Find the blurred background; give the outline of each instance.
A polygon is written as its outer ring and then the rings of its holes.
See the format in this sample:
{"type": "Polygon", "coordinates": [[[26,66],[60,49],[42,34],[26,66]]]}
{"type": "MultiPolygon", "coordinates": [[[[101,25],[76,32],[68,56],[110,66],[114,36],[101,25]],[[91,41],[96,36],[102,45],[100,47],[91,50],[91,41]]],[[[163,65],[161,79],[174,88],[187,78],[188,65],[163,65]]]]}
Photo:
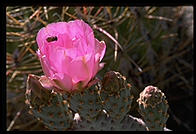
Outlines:
{"type": "Polygon", "coordinates": [[[104,40],[107,46],[106,54],[103,60],[106,63],[104,68],[96,76],[102,78],[105,72],[112,70],[119,72],[126,76],[128,81],[137,88],[138,95],[146,86],[151,85],[156,86],[164,92],[167,98],[170,107],[168,111],[170,116],[167,122],[167,128],[176,131],[193,131],[193,114],[194,110],[193,103],[193,6],[167,7],[83,7],[53,7],[49,6],[43,7],[6,7],[6,60],[7,92],[7,130],[48,130],[28,112],[29,110],[25,103],[25,98],[24,94],[26,89],[26,81],[29,74],[43,75],[40,63],[36,54],[37,46],[35,38],[38,31],[43,27],[52,22],[67,21],[78,19],[82,19],[92,27],[96,38],[100,40],[104,40]]]}

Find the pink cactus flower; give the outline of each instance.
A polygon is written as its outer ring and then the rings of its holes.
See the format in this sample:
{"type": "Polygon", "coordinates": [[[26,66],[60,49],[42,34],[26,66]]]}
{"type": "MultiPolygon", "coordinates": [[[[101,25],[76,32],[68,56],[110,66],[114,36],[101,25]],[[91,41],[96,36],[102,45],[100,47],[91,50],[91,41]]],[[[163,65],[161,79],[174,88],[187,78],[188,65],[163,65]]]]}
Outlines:
{"type": "Polygon", "coordinates": [[[52,85],[62,92],[67,91],[74,91],[81,87],[85,87],[91,79],[95,77],[96,73],[104,66],[100,63],[104,56],[106,48],[104,41],[98,41],[94,36],[93,30],[91,28],[88,24],[81,20],[74,20],[76,21],[64,22],[59,22],[50,24],[43,28],[38,32],[36,40],[39,48],[37,52],[39,58],[42,66],[43,71],[45,75],[43,78],[48,84],[42,84],[46,87],[52,85]]]}

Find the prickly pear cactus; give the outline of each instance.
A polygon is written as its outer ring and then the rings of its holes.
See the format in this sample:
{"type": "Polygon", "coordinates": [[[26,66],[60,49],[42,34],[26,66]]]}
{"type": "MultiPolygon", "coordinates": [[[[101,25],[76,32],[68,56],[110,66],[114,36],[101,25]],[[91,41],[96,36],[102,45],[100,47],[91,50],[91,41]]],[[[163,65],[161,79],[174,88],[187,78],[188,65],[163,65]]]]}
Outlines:
{"type": "Polygon", "coordinates": [[[147,126],[150,131],[162,131],[166,125],[166,122],[169,116],[167,113],[168,107],[168,103],[166,99],[166,97],[162,91],[156,87],[152,86],[147,86],[140,94],[140,98],[137,100],[139,104],[139,111],[143,118],[147,126]]]}
{"type": "Polygon", "coordinates": [[[69,106],[66,100],[63,100],[63,99],[62,95],[52,91],[53,90],[48,90],[42,87],[42,86],[39,82],[40,77],[33,75],[29,75],[27,82],[26,99],[26,104],[29,105],[30,111],[31,113],[35,115],[35,117],[46,125],[46,127],[52,130],[66,130],[71,127],[73,122],[72,111],[69,110],[69,106]]]}
{"type": "Polygon", "coordinates": [[[91,120],[95,119],[95,118],[102,109],[101,101],[98,93],[100,89],[100,81],[97,79],[93,80],[88,84],[94,83],[92,85],[92,86],[86,88],[86,89],[79,92],[74,92],[70,94],[69,95],[68,100],[70,103],[70,108],[75,112],[79,113],[80,117],[83,119],[91,120]]]}
{"type": "Polygon", "coordinates": [[[116,120],[110,117],[102,111],[102,112],[99,113],[96,119],[97,120],[92,121],[86,120],[82,120],[84,121],[79,122],[73,130],[78,131],[78,130],[91,131],[124,131],[147,131],[145,124],[141,119],[136,118],[129,115],[126,115],[124,119],[122,121],[116,120]]]}
{"type": "Polygon", "coordinates": [[[167,120],[168,116],[167,112],[168,106],[165,96],[158,88],[150,86],[144,89],[144,90],[140,95],[140,97],[137,102],[139,103],[139,112],[141,115],[142,119],[128,114],[131,109],[133,98],[135,97],[132,92],[132,87],[127,82],[125,77],[118,72],[111,71],[106,73],[102,81],[96,78],[90,81],[88,85],[85,88],[75,92],[69,92],[59,93],[57,89],[51,85],[46,82],[48,81],[43,81],[43,77],[36,76],[31,74],[28,76],[26,94],[25,92],[26,100],[26,104],[30,107],[30,112],[50,130],[68,130],[79,131],[83,130],[92,131],[96,130],[103,131],[143,131],[162,130],[164,131],[169,129],[164,128],[167,120]]]}
{"type": "Polygon", "coordinates": [[[100,94],[103,104],[103,108],[107,111],[110,116],[116,120],[122,120],[129,110],[130,110],[133,97],[130,93],[131,88],[127,85],[126,78],[123,76],[118,72],[111,71],[106,73],[103,79],[103,86],[101,92],[100,90],[100,94]]]}

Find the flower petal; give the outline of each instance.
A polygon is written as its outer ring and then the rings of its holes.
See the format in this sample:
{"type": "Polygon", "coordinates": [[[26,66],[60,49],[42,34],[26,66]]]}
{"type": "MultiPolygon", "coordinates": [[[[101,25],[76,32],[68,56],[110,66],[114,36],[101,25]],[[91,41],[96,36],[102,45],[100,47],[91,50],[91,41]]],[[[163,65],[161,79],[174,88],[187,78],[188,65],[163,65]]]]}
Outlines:
{"type": "Polygon", "coordinates": [[[73,85],[72,84],[72,80],[70,76],[66,74],[61,73],[57,73],[53,75],[51,79],[56,85],[57,87],[63,90],[70,91],[68,90],[72,90],[73,85]]]}
{"type": "Polygon", "coordinates": [[[90,26],[83,21],[81,20],[74,20],[76,21],[71,21],[66,24],[68,24],[68,28],[67,31],[68,29],[70,36],[73,38],[78,36],[76,35],[79,35],[83,37],[86,37],[92,33],[93,33],[93,31],[90,26]]]}
{"type": "Polygon", "coordinates": [[[43,53],[43,50],[42,49],[45,44],[44,45],[45,34],[44,29],[46,28],[41,28],[43,29],[40,29],[37,35],[36,40],[39,48],[43,53]]]}
{"type": "Polygon", "coordinates": [[[66,22],[55,22],[57,23],[52,23],[47,25],[45,29],[44,29],[47,35],[52,36],[56,35],[61,34],[67,33],[67,29],[68,25],[66,22]]]}
{"type": "Polygon", "coordinates": [[[96,38],[95,41],[96,46],[95,50],[97,55],[100,55],[96,57],[97,60],[99,56],[99,60],[100,62],[103,58],[105,54],[106,48],[105,42],[103,41],[99,42],[96,38]]]}
{"type": "Polygon", "coordinates": [[[73,83],[78,83],[76,82],[83,81],[89,79],[90,74],[89,69],[86,63],[86,61],[87,63],[89,59],[86,59],[89,57],[81,56],[79,57],[75,58],[77,59],[71,60],[73,61],[69,64],[67,69],[69,70],[68,75],[72,76],[72,79],[73,83]]]}
{"type": "Polygon", "coordinates": [[[39,80],[41,85],[45,88],[49,90],[52,90],[54,86],[53,82],[47,77],[45,76],[41,76],[39,80]]]}
{"type": "Polygon", "coordinates": [[[50,67],[50,68],[54,68],[52,69],[59,73],[66,73],[68,72],[67,65],[69,65],[72,59],[68,56],[67,56],[66,52],[63,48],[56,46],[49,45],[48,48],[48,50],[46,51],[48,51],[46,56],[47,56],[48,59],[51,66],[50,67]]]}
{"type": "Polygon", "coordinates": [[[44,54],[43,56],[41,52],[38,48],[37,54],[40,60],[41,64],[44,74],[48,77],[54,74],[54,70],[50,68],[50,64],[48,60],[44,54]]]}

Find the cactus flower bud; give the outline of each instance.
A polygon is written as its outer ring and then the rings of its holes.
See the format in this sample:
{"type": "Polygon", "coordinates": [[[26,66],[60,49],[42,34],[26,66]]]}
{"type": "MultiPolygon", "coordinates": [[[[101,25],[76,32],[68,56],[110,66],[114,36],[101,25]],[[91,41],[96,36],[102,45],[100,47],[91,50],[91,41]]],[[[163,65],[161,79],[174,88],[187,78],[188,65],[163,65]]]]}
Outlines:
{"type": "Polygon", "coordinates": [[[114,93],[120,91],[121,89],[126,87],[127,86],[126,83],[126,78],[123,76],[118,72],[112,71],[107,72],[104,76],[103,81],[103,89],[108,92],[110,93],[114,93]]]}
{"type": "Polygon", "coordinates": [[[140,94],[140,96],[138,100],[137,101],[139,104],[139,111],[142,116],[144,119],[149,130],[151,131],[156,130],[156,131],[159,130],[163,131],[167,121],[168,117],[167,111],[169,106],[168,106],[167,102],[166,97],[162,91],[156,87],[152,86],[147,86],[140,94]]]}
{"type": "Polygon", "coordinates": [[[131,93],[131,87],[128,86],[126,80],[127,79],[118,72],[112,71],[105,73],[103,80],[102,81],[102,86],[103,86],[100,92],[100,96],[104,110],[109,114],[109,116],[115,120],[121,121],[131,108],[133,97],[131,93]]]}
{"type": "MultiPolygon", "coordinates": [[[[36,40],[39,48],[37,52],[39,58],[45,75],[48,79],[47,82],[50,81],[50,83],[62,91],[71,91],[76,90],[80,87],[85,87],[88,83],[96,74],[100,70],[102,66],[100,63],[104,56],[106,48],[104,41],[99,42],[94,36],[93,31],[90,26],[81,20],[74,20],[76,21],[64,22],[59,22],[50,24],[43,28],[38,32],[36,40]]],[[[44,85],[46,84],[41,84],[44,85]]]]}

